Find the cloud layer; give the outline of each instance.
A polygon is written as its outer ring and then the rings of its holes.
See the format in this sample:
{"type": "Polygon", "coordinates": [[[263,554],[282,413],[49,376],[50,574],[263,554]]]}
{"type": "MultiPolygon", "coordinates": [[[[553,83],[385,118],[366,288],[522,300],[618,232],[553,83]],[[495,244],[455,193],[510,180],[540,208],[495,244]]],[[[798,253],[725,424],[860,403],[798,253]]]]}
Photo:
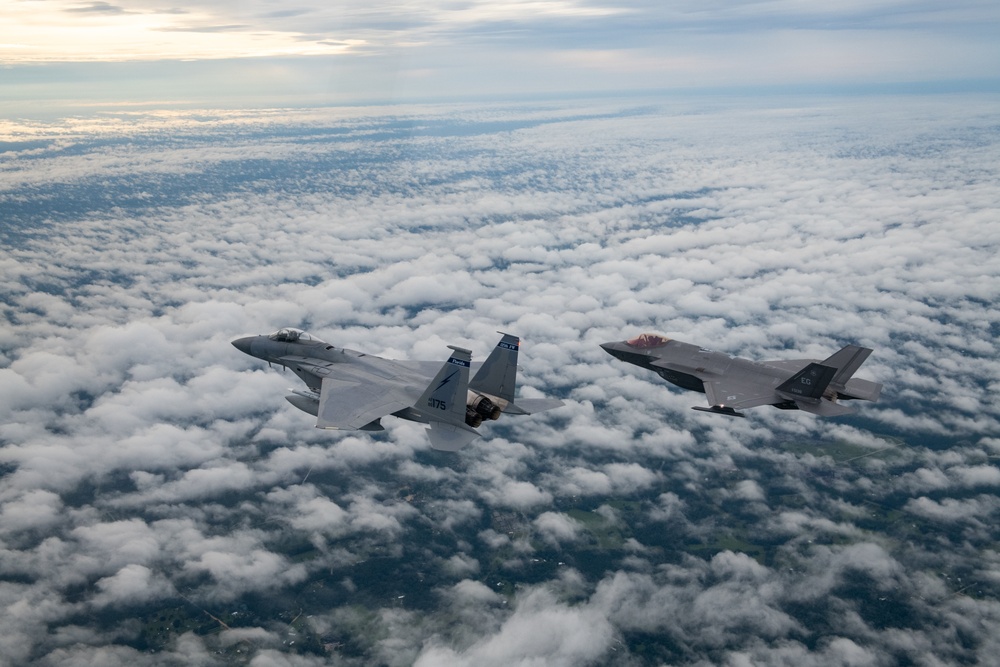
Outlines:
{"type": "Polygon", "coordinates": [[[0,186],[4,236],[0,384],[0,654],[13,663],[218,663],[241,651],[275,664],[861,664],[974,662],[996,653],[997,389],[997,164],[995,99],[910,97],[874,99],[702,100],[123,115],[50,123],[8,123],[0,186]],[[561,396],[568,406],[544,415],[489,424],[480,440],[456,456],[430,451],[419,426],[390,420],[385,436],[322,433],[280,397],[298,382],[233,351],[229,339],[287,325],[304,327],[335,344],[396,358],[445,359],[448,343],[468,347],[482,360],[501,329],[522,335],[522,394],[561,396]],[[876,348],[860,375],[887,384],[882,401],[843,421],[764,409],[741,421],[690,411],[704,400],[612,359],[596,345],[648,330],[754,359],[822,358],[848,341],[876,348]]]}

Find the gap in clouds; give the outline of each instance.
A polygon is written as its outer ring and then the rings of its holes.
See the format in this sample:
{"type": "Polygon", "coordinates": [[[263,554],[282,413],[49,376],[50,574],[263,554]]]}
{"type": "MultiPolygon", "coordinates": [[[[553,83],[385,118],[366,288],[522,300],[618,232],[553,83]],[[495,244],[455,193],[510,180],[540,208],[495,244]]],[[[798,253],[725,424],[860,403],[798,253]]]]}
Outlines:
{"type": "Polygon", "coordinates": [[[648,664],[709,662],[982,660],[994,651],[997,454],[996,358],[995,107],[989,98],[894,99],[587,103],[143,115],[32,126],[37,139],[12,153],[0,181],[5,216],[0,381],[1,653],[19,662],[200,660],[210,665],[250,653],[264,660],[324,663],[648,664]],[[298,379],[266,368],[232,350],[229,339],[298,324],[331,342],[385,356],[444,360],[447,343],[487,354],[499,329],[522,335],[522,393],[563,396],[568,406],[547,415],[491,423],[483,438],[456,456],[429,451],[420,426],[386,419],[386,435],[321,432],[280,398],[298,379]],[[646,329],[751,358],[824,357],[847,341],[877,349],[860,374],[886,383],[885,398],[845,421],[761,409],[746,420],[713,419],[689,410],[703,399],[607,357],[596,345],[646,329]]]}

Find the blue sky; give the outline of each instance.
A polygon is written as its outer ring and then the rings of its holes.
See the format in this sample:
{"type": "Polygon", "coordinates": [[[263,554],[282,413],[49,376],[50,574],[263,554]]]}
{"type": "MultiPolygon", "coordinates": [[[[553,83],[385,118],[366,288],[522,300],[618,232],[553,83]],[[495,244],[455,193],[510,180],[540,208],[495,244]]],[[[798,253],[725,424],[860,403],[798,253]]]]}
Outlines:
{"type": "Polygon", "coordinates": [[[963,0],[947,3],[907,0],[832,3],[815,0],[730,1],[572,0],[377,2],[350,0],[333,3],[228,2],[124,0],[116,2],[15,0],[0,7],[0,98],[8,100],[0,112],[23,114],[40,101],[47,103],[237,104],[394,102],[427,99],[696,88],[821,86],[825,87],[880,86],[899,83],[994,88],[1000,66],[1000,5],[991,1],[963,0]]]}

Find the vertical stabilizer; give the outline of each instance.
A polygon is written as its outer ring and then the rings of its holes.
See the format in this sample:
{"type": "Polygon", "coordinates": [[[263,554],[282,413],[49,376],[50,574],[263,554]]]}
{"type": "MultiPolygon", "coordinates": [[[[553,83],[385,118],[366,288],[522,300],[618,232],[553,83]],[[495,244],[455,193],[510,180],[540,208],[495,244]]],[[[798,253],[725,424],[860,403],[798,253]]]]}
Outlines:
{"type": "Polygon", "coordinates": [[[519,337],[501,332],[503,336],[470,383],[469,388],[474,391],[490,395],[510,402],[514,400],[519,342],[519,337]]]}
{"type": "Polygon", "coordinates": [[[453,352],[419,399],[415,407],[432,421],[464,424],[471,362],[471,351],[453,346],[448,346],[453,352]]]}
{"type": "Polygon", "coordinates": [[[837,389],[842,390],[847,382],[867,359],[874,350],[854,345],[847,345],[824,361],[821,365],[838,369],[830,383],[837,389]]]}
{"type": "Polygon", "coordinates": [[[838,372],[837,368],[816,363],[811,363],[776,388],[777,393],[786,398],[797,402],[802,401],[810,403],[815,403],[819,402],[831,381],[838,372]]]}

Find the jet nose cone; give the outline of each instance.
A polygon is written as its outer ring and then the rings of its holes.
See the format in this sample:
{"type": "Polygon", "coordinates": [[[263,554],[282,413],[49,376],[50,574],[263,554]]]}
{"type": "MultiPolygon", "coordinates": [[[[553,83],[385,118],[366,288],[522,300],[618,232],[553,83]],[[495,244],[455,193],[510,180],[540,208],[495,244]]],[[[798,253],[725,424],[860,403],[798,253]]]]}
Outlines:
{"type": "Polygon", "coordinates": [[[252,336],[246,336],[231,341],[232,345],[245,354],[251,355],[251,347],[254,337],[252,336]]]}
{"type": "Polygon", "coordinates": [[[618,342],[608,342],[600,345],[601,348],[606,352],[617,359],[623,359],[622,345],[618,342]]]}

